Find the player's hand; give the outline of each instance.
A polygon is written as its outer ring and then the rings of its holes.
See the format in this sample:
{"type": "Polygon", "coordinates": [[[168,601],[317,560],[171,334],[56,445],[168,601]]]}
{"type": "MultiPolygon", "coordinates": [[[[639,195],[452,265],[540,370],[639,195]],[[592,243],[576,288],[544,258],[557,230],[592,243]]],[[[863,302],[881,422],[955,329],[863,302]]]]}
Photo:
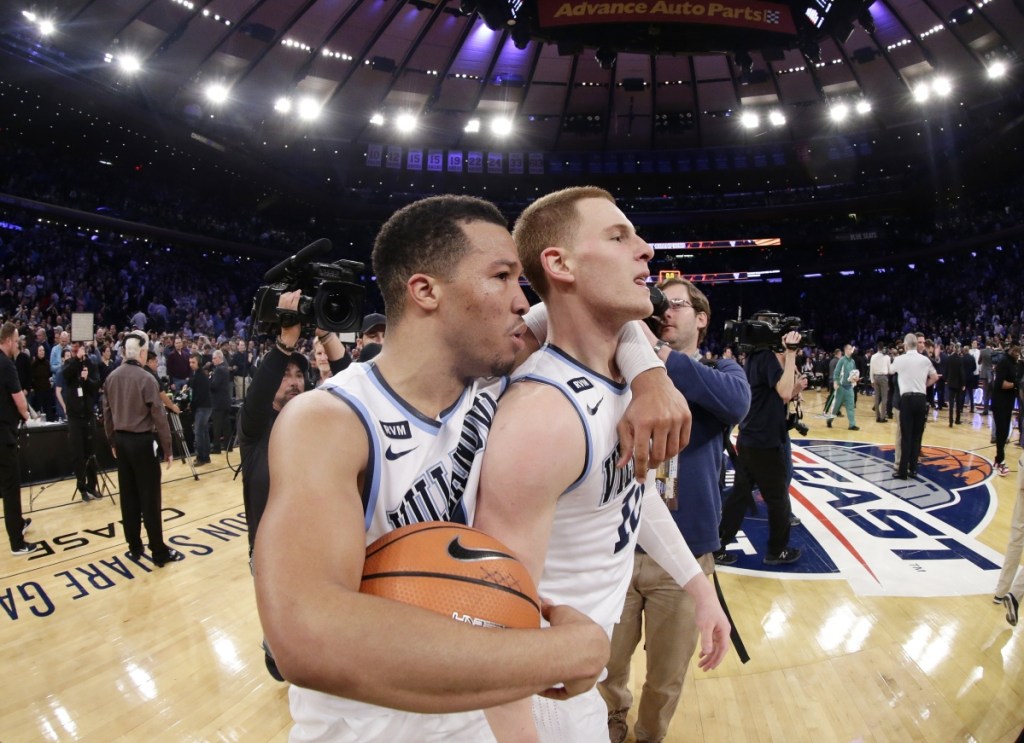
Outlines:
{"type": "Polygon", "coordinates": [[[700,650],[698,664],[702,670],[707,671],[714,669],[721,663],[729,649],[731,626],[718,600],[717,595],[702,573],[690,581],[700,580],[703,585],[701,591],[694,597],[696,601],[695,612],[695,622],[700,634],[700,650]]]}
{"type": "Polygon", "coordinates": [[[686,400],[673,384],[664,368],[656,367],[640,374],[632,381],[633,398],[618,425],[619,447],[618,467],[626,466],[631,456],[634,460],[636,480],[643,482],[649,469],[678,454],[689,442],[692,420],[692,416],[686,400]]]}
{"type": "Polygon", "coordinates": [[[604,630],[584,614],[567,605],[554,605],[542,600],[542,614],[551,626],[549,631],[565,632],[567,657],[580,658],[588,669],[580,677],[563,681],[562,685],[545,690],[539,694],[550,699],[565,700],[590,690],[597,682],[604,670],[610,656],[610,641],[604,630]]]}
{"type": "Polygon", "coordinates": [[[168,454],[166,458],[166,464],[165,468],[169,470],[170,469],[173,462],[173,456],[172,454],[168,454]]]}
{"type": "Polygon", "coordinates": [[[117,448],[112,445],[111,446],[111,452],[114,459],[117,459],[117,454],[116,449],[117,448]]]}

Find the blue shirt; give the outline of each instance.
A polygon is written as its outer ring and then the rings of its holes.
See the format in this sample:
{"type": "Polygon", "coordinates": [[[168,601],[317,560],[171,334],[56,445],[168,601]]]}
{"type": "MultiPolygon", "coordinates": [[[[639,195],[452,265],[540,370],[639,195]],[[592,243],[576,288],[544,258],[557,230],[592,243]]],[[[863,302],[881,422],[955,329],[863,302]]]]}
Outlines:
{"type": "Polygon", "coordinates": [[[677,494],[679,507],[672,515],[692,552],[697,556],[721,549],[718,529],[721,516],[721,497],[719,481],[724,449],[723,430],[741,421],[748,411],[752,394],[743,369],[734,359],[720,359],[714,369],[682,353],[672,352],[665,364],[670,378],[687,400],[692,414],[691,440],[678,456],[677,494]]]}

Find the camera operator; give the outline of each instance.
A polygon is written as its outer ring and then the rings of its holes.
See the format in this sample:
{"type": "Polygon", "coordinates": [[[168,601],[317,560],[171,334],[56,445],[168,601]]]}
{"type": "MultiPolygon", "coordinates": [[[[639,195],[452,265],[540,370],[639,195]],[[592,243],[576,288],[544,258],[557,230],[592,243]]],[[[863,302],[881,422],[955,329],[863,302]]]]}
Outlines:
{"type": "MultiPolygon", "coordinates": [[[[688,280],[671,279],[659,285],[668,301],[661,318],[654,318],[660,338],[654,346],[676,388],[685,396],[693,417],[689,444],[679,453],[675,493],[665,493],[673,518],[706,576],[714,573],[714,553],[721,549],[718,531],[722,505],[719,478],[723,456],[723,432],[741,420],[750,406],[750,389],[742,366],[729,358],[706,364],[701,361],[698,347],[705,340],[711,312],[707,297],[688,280]]],[[[688,667],[699,637],[695,616],[695,600],[661,567],[637,545],[633,570],[621,618],[614,628],[607,678],[598,685],[609,711],[609,733],[612,743],[622,743],[627,733],[625,717],[633,701],[628,685],[631,657],[639,642],[645,614],[647,670],[635,733],[639,740],[663,740],[679,700],[688,667]]]]}
{"type": "Polygon", "coordinates": [[[789,546],[791,507],[787,490],[788,468],[785,458],[787,438],[787,405],[797,392],[796,357],[802,335],[792,329],[782,337],[782,364],[771,347],[760,345],[751,349],[746,366],[746,374],[751,390],[751,405],[748,413],[740,425],[737,446],[738,457],[733,490],[724,504],[720,532],[722,548],[715,556],[718,562],[729,561],[725,549],[736,537],[752,498],[753,487],[758,485],[768,510],[769,535],[764,563],[768,565],[792,564],[800,558],[801,550],[789,546]]]}
{"type": "Polygon", "coordinates": [[[179,415],[182,409],[175,403],[171,395],[171,382],[167,376],[160,376],[159,371],[159,361],[160,351],[151,347],[151,352],[147,354],[145,367],[154,377],[157,381],[159,386],[159,397],[166,410],[179,415]]]}
{"type": "Polygon", "coordinates": [[[212,427],[211,454],[218,454],[227,451],[230,437],[229,426],[229,415],[231,407],[231,393],[233,389],[229,370],[222,349],[212,350],[211,359],[213,367],[210,376],[210,390],[212,409],[211,419],[212,427]]]}
{"type": "MultiPolygon", "coordinates": [[[[257,530],[269,493],[268,447],[271,431],[278,414],[289,401],[306,389],[306,379],[309,363],[306,357],[296,349],[301,336],[301,324],[286,325],[283,319],[280,333],[273,347],[264,357],[255,371],[239,415],[238,425],[243,485],[243,494],[251,553],[257,530]]],[[[316,328],[316,337],[323,346],[332,371],[336,373],[346,368],[351,360],[337,334],[316,328]]],[[[298,308],[301,290],[280,294],[278,308],[288,313],[295,313],[298,308]]]]}
{"type": "Polygon", "coordinates": [[[205,370],[200,367],[200,358],[197,354],[189,357],[189,363],[192,375],[187,385],[191,395],[191,405],[193,413],[193,431],[196,454],[195,464],[198,466],[210,464],[210,420],[212,413],[212,399],[210,391],[210,381],[205,370]]]}
{"type": "Polygon", "coordinates": [[[94,446],[96,423],[95,405],[99,388],[98,372],[89,359],[84,345],[76,341],[72,345],[72,356],[63,364],[62,373],[64,381],[64,399],[67,416],[67,426],[72,462],[76,477],[77,487],[83,502],[100,499],[97,484],[98,477],[94,446]]]}
{"type": "Polygon", "coordinates": [[[14,360],[19,341],[18,329],[13,322],[7,321],[0,326],[0,493],[2,497],[4,518],[12,555],[31,554],[39,548],[39,544],[26,541],[24,537],[32,520],[23,518],[22,510],[17,428],[23,422],[29,422],[30,414],[26,398],[21,386],[14,360]]]}

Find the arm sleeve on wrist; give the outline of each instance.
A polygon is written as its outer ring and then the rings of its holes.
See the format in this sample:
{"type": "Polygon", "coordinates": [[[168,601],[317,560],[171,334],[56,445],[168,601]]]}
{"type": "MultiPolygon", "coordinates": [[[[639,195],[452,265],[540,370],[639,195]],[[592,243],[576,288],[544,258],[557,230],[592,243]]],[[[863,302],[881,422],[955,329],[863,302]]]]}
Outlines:
{"type": "Polygon", "coordinates": [[[682,536],[665,503],[654,487],[646,487],[644,495],[641,524],[638,536],[638,544],[656,562],[683,588],[696,575],[703,573],[700,566],[682,536]]]}
{"type": "Polygon", "coordinates": [[[638,321],[631,321],[624,326],[619,336],[619,341],[615,356],[620,372],[629,384],[640,374],[653,368],[665,366],[654,350],[638,321]]]}
{"type": "Polygon", "coordinates": [[[544,344],[547,336],[548,320],[548,312],[546,306],[542,302],[532,306],[528,312],[523,317],[524,322],[533,334],[540,345],[544,344]]]}

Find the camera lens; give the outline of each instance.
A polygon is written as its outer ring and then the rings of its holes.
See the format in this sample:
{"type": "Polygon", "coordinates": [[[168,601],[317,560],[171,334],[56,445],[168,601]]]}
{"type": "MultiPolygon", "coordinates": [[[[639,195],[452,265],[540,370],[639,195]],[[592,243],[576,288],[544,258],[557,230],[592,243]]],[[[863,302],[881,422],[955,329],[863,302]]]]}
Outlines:
{"type": "Polygon", "coordinates": [[[334,332],[355,332],[359,327],[363,292],[361,287],[343,283],[326,283],[317,290],[314,302],[315,317],[317,326],[327,331],[334,332]]]}

